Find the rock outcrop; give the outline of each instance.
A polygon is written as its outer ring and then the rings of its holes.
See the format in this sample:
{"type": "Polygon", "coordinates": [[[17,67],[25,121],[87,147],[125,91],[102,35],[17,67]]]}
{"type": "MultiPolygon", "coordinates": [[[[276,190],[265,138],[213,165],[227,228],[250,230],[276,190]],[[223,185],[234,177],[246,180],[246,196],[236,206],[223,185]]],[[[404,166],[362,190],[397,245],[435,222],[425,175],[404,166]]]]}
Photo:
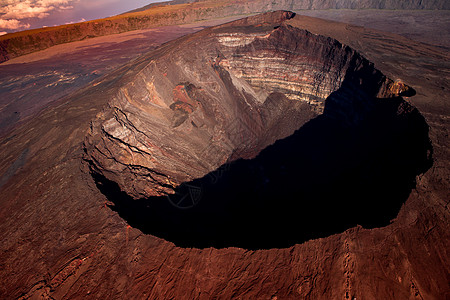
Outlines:
{"type": "Polygon", "coordinates": [[[122,81],[118,92],[109,103],[109,108],[102,112],[93,122],[85,143],[87,158],[95,172],[118,184],[121,189],[136,199],[172,194],[180,184],[203,176],[224,164],[239,158],[252,158],[263,149],[277,140],[288,136],[313,117],[323,112],[326,98],[337,90],[349,92],[350,97],[331,96],[328,100],[329,106],[334,108],[325,112],[348,123],[358,122],[364,112],[369,110],[376,97],[387,97],[399,94],[391,88],[396,85],[355,51],[333,39],[320,36],[282,24],[294,15],[292,12],[279,12],[256,16],[206,30],[174,41],[143,57],[133,67],[136,74],[122,81]]]}

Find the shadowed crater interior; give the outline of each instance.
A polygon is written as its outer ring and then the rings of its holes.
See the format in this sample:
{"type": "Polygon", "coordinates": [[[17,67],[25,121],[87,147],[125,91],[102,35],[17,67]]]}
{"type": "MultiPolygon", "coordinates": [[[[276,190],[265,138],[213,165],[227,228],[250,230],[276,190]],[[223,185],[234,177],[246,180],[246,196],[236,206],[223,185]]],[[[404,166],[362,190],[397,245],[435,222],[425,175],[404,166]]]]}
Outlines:
{"type": "Polygon", "coordinates": [[[388,99],[378,99],[371,109],[357,125],[351,126],[329,116],[330,112],[325,108],[325,113],[309,121],[292,135],[266,148],[254,159],[240,159],[225,165],[203,177],[181,185],[174,195],[135,200],[120,190],[117,184],[95,173],[94,177],[100,190],[112,201],[111,207],[132,226],[150,234],[166,239],[182,247],[228,247],[232,246],[255,249],[286,247],[314,238],[318,238],[341,232],[358,224],[366,228],[385,226],[393,219],[415,185],[415,177],[424,172],[431,166],[431,144],[428,137],[428,126],[420,113],[399,97],[388,99]]]}
{"type": "Polygon", "coordinates": [[[109,106],[93,120],[85,141],[86,158],[99,188],[111,202],[111,207],[133,227],[175,243],[182,247],[224,247],[235,246],[250,249],[287,247],[307,240],[341,232],[358,224],[368,228],[387,225],[394,218],[415,185],[415,178],[432,166],[432,149],[428,134],[428,126],[419,111],[401,98],[413,96],[415,91],[404,83],[387,78],[359,53],[331,38],[312,34],[284,23],[294,15],[289,12],[275,12],[222,25],[170,42],[130,63],[116,93],[109,102],[109,106]]]}

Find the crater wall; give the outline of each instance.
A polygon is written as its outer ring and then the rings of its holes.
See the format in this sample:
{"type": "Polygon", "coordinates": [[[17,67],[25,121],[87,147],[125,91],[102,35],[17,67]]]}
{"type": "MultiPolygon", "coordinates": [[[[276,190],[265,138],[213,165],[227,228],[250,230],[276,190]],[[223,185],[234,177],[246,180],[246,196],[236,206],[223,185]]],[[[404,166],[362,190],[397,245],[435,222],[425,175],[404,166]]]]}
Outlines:
{"type": "Polygon", "coordinates": [[[122,86],[104,111],[94,120],[85,142],[87,158],[91,163],[93,171],[118,184],[120,188],[136,199],[173,193],[175,188],[182,183],[201,177],[228,162],[241,158],[253,158],[263,149],[277,140],[288,136],[312,118],[323,112],[325,100],[332,92],[347,90],[353,96],[339,99],[328,114],[347,122],[358,122],[363,111],[369,111],[377,97],[391,97],[408,88],[389,80],[369,62],[352,49],[336,41],[282,24],[284,20],[291,18],[293,13],[281,12],[254,17],[210,29],[176,40],[141,58],[139,63],[134,62],[137,72],[122,81],[122,86]]]}

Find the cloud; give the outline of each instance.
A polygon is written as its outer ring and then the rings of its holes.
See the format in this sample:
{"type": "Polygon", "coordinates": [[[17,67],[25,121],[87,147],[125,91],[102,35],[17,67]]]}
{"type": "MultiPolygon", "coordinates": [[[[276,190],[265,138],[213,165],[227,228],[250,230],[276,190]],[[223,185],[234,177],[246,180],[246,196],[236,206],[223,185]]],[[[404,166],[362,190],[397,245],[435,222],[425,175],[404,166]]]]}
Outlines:
{"type": "Polygon", "coordinates": [[[73,6],[63,6],[59,7],[59,10],[70,10],[74,8],[73,6]]]}
{"type": "Polygon", "coordinates": [[[162,0],[0,0],[0,31],[4,31],[9,32],[31,28],[35,28],[62,24],[86,20],[92,20],[118,14],[146,5],[151,2],[160,1],[162,0]]]}
{"type": "Polygon", "coordinates": [[[43,18],[49,15],[48,11],[55,9],[52,7],[44,7],[32,6],[26,1],[24,2],[15,4],[14,6],[8,6],[3,9],[4,14],[2,15],[2,19],[19,19],[32,18],[36,17],[39,18],[43,18]]]}
{"type": "Polygon", "coordinates": [[[77,21],[72,21],[64,23],[67,25],[67,24],[71,24],[84,22],[87,20],[83,18],[81,18],[81,19],[77,21]]]}
{"type": "Polygon", "coordinates": [[[6,20],[0,19],[0,28],[5,29],[13,30],[22,29],[26,29],[30,27],[30,24],[25,24],[16,19],[6,20]]]}
{"type": "Polygon", "coordinates": [[[58,10],[58,11],[71,9],[74,7],[70,4],[80,1],[78,0],[3,0],[2,6],[0,8],[0,28],[9,29],[19,29],[28,28],[30,25],[21,23],[19,20],[36,18],[41,19],[48,17],[52,11],[58,10]]]}
{"type": "Polygon", "coordinates": [[[0,8],[0,14],[2,14],[1,19],[11,19],[38,18],[43,18],[48,16],[50,12],[56,9],[67,9],[71,7],[71,3],[75,2],[75,0],[24,0],[26,1],[18,0],[7,0],[6,5],[0,8]]]}

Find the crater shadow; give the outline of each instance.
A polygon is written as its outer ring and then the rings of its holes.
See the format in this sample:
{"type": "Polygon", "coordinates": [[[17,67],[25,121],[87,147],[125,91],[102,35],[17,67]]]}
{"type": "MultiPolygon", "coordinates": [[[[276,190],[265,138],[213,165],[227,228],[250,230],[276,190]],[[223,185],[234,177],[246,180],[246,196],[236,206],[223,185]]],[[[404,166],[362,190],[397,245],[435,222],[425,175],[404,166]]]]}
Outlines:
{"type": "Polygon", "coordinates": [[[290,136],[266,148],[254,159],[241,159],[224,165],[202,178],[185,183],[178,187],[175,195],[134,200],[121,190],[118,185],[95,173],[93,175],[99,189],[114,204],[109,206],[132,226],[147,234],[151,234],[172,242],[181,247],[240,247],[248,249],[261,249],[287,247],[309,240],[341,232],[358,224],[366,228],[385,226],[394,218],[414,187],[416,177],[432,166],[432,147],[428,135],[428,127],[422,115],[413,107],[400,98],[374,100],[372,107],[359,122],[350,125],[327,112],[311,120],[290,136]]]}

